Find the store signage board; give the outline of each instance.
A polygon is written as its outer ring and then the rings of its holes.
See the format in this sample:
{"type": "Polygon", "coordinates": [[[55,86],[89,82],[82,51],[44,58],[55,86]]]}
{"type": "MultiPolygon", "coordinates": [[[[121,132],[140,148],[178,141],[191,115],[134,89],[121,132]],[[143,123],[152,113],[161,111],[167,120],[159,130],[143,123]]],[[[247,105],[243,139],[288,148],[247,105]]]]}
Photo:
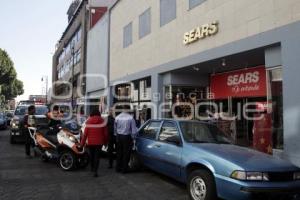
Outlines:
{"type": "Polygon", "coordinates": [[[267,95],[266,78],[266,71],[264,66],[260,66],[258,67],[245,69],[228,72],[220,74],[215,74],[211,76],[211,92],[215,99],[225,99],[229,97],[262,97],[267,95]]]}
{"type": "Polygon", "coordinates": [[[188,45],[199,40],[204,39],[207,37],[213,36],[214,35],[218,33],[219,29],[219,25],[218,21],[215,21],[209,24],[205,24],[201,26],[197,27],[193,29],[188,32],[184,33],[183,42],[184,45],[188,45]]]}

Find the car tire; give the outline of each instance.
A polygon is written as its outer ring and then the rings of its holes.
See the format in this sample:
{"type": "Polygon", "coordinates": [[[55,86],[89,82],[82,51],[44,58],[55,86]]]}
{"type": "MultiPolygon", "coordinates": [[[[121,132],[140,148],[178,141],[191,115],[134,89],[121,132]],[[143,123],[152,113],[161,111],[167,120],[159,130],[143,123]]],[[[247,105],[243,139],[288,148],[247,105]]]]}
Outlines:
{"type": "Polygon", "coordinates": [[[207,170],[199,169],[191,172],[188,177],[187,187],[190,199],[193,200],[217,200],[217,196],[215,182],[213,175],[207,170]]]}
{"type": "Polygon", "coordinates": [[[72,151],[66,150],[68,151],[63,151],[60,155],[58,160],[58,164],[62,170],[63,169],[65,171],[70,171],[74,169],[76,165],[76,160],[75,156],[72,151]]]}

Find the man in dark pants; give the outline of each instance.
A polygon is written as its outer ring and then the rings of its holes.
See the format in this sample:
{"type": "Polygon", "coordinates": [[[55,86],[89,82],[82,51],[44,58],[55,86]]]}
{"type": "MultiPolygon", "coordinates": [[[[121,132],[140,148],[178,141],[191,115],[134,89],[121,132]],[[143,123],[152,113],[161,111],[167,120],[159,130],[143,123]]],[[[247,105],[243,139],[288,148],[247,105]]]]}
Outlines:
{"type": "Polygon", "coordinates": [[[35,107],[36,106],[32,105],[28,107],[28,112],[24,117],[24,127],[23,131],[25,138],[25,152],[27,157],[29,158],[31,157],[30,150],[30,149],[33,144],[33,140],[30,135],[28,128],[29,127],[35,127],[35,115],[34,117],[35,111],[35,107]]]}
{"type": "Polygon", "coordinates": [[[110,108],[109,112],[107,124],[108,128],[109,138],[108,147],[109,165],[109,169],[113,168],[114,155],[113,153],[115,152],[116,148],[116,136],[114,134],[114,126],[115,118],[113,116],[113,110],[111,109],[110,108]]]}
{"type": "Polygon", "coordinates": [[[116,171],[118,172],[127,173],[128,171],[128,164],[129,162],[132,149],[132,140],[135,136],[137,132],[137,129],[135,121],[132,115],[129,114],[130,106],[122,106],[122,113],[121,113],[116,117],[114,127],[115,134],[117,137],[117,158],[116,171]]]}

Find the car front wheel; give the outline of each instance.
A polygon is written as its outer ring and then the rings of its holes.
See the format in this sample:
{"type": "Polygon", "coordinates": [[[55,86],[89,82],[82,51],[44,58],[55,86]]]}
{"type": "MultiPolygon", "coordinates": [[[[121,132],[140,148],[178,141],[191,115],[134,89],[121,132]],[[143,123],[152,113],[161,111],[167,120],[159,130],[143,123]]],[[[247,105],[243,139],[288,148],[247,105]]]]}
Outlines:
{"type": "Polygon", "coordinates": [[[187,186],[190,198],[190,199],[195,200],[215,200],[217,199],[215,183],[214,179],[212,175],[209,171],[200,169],[192,172],[190,174],[188,178],[187,186]]]}

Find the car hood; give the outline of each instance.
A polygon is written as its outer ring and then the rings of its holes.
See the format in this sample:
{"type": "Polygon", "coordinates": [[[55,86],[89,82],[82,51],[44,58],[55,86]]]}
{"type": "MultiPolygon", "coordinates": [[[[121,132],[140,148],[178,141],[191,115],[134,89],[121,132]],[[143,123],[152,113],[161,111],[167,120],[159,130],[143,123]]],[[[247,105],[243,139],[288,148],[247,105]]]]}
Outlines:
{"type": "Polygon", "coordinates": [[[238,146],[234,145],[222,144],[190,144],[195,147],[199,148],[208,153],[225,160],[230,162],[238,166],[247,171],[264,171],[262,172],[271,171],[300,171],[300,169],[295,166],[288,161],[266,154],[257,151],[252,149],[238,146]]]}
{"type": "Polygon", "coordinates": [[[35,118],[42,119],[48,118],[44,115],[35,115],[35,118]]]}

